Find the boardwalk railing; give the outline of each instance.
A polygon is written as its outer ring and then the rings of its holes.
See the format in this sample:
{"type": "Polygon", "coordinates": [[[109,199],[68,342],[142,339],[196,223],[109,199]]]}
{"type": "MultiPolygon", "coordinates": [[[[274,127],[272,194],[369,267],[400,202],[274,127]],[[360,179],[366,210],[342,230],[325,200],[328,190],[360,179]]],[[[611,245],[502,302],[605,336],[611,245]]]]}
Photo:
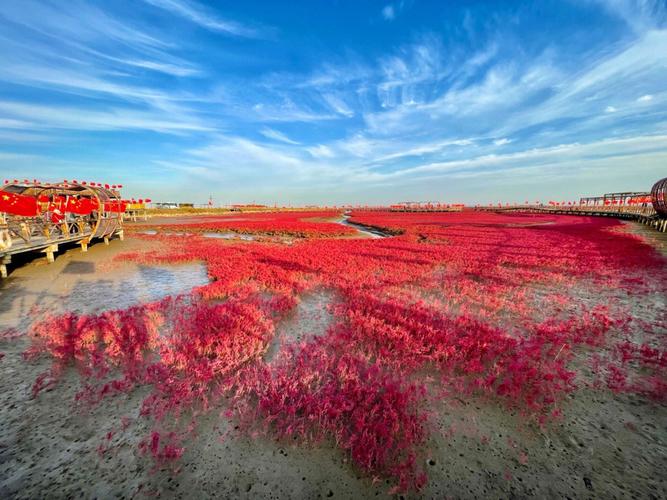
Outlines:
{"type": "MultiPolygon", "coordinates": [[[[16,254],[35,251],[42,251],[46,256],[48,262],[53,262],[60,244],[75,243],[81,245],[82,251],[86,251],[89,243],[93,237],[102,237],[107,245],[110,237],[116,234],[122,239],[123,235],[122,227],[103,228],[98,226],[96,231],[97,221],[84,217],[79,217],[58,223],[46,222],[43,217],[17,218],[0,214],[0,277],[7,278],[7,264],[11,263],[11,257],[16,254]]],[[[100,226],[106,226],[102,220],[100,226]]]]}
{"type": "Polygon", "coordinates": [[[667,219],[660,218],[655,210],[652,206],[621,205],[617,206],[581,205],[556,206],[534,205],[509,205],[511,206],[483,207],[477,207],[474,209],[479,211],[500,212],[543,213],[570,215],[591,216],[601,216],[618,218],[637,221],[650,226],[662,232],[667,232],[667,219]]]}
{"type": "Polygon", "coordinates": [[[56,183],[44,183],[25,181],[6,182],[0,188],[0,263],[0,277],[7,278],[7,266],[16,254],[37,251],[45,253],[48,262],[53,262],[59,245],[67,243],[78,243],[84,253],[94,238],[104,239],[105,243],[109,244],[109,239],[116,235],[122,239],[123,235],[122,219],[125,206],[120,197],[119,191],[103,187],[99,184],[56,183]]]}

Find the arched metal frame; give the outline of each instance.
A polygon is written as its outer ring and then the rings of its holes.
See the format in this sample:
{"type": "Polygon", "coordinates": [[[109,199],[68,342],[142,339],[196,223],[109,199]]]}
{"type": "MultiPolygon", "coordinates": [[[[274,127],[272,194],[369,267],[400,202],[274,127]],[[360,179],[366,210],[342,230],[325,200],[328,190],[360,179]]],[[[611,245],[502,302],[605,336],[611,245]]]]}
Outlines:
{"type": "Polygon", "coordinates": [[[653,186],[651,190],[651,198],[653,206],[658,215],[662,217],[667,218],[667,177],[656,182],[653,186]]]}
{"type": "MultiPolygon", "coordinates": [[[[93,212],[89,217],[78,217],[74,220],[65,223],[68,228],[73,227],[79,230],[60,237],[80,238],[83,243],[88,243],[94,238],[100,238],[109,237],[122,229],[123,213],[119,210],[115,212],[106,210],[106,203],[116,204],[120,208],[122,201],[117,191],[98,186],[58,183],[53,184],[39,183],[11,183],[0,186],[0,192],[9,192],[33,197],[37,199],[47,195],[52,201],[55,196],[82,196],[97,200],[98,210],[93,212]],[[70,226],[70,222],[76,224],[76,226],[70,226]]],[[[10,216],[9,218],[19,222],[23,230],[28,231],[29,240],[32,233],[31,225],[37,230],[41,229],[48,234],[47,226],[54,226],[54,224],[44,224],[43,216],[33,217],[10,216]]],[[[51,235],[45,234],[46,238],[51,240],[51,235]]]]}

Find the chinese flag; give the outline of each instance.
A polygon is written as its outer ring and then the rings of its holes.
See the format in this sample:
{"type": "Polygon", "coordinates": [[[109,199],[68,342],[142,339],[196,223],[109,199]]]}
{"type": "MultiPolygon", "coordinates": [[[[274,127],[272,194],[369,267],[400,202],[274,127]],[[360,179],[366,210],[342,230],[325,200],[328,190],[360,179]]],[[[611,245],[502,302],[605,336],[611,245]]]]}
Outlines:
{"type": "Polygon", "coordinates": [[[0,211],[14,215],[33,217],[39,214],[39,210],[36,198],[29,196],[2,191],[0,194],[0,211]]]}
{"type": "Polygon", "coordinates": [[[95,209],[95,205],[90,198],[84,198],[68,198],[66,206],[65,211],[76,214],[83,215],[88,215],[95,209]]]}
{"type": "Polygon", "coordinates": [[[125,212],[127,203],[124,201],[108,201],[104,203],[104,207],[106,212],[114,212],[123,213],[125,212]]]}

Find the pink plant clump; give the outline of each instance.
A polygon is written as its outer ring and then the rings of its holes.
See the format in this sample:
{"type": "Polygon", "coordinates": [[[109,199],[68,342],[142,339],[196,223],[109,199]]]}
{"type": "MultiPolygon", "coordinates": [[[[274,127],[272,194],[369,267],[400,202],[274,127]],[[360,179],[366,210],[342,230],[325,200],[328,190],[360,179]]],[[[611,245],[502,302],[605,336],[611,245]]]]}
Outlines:
{"type": "MultiPolygon", "coordinates": [[[[602,386],[665,402],[665,317],[656,309],[640,322],[633,313],[630,299],[664,297],[667,285],[665,259],[639,238],[623,231],[616,220],[549,215],[502,215],[464,211],[457,213],[400,214],[387,212],[357,212],[351,219],[398,235],[387,239],[334,239],[325,222],[307,222],[319,227],[293,246],[262,241],[251,244],[223,242],[196,236],[185,239],[157,235],[150,238],[164,243],[161,251],[125,254],[120,258],[153,265],[203,260],[213,281],[187,296],[90,316],[69,314],[45,319],[31,328],[33,343],[25,357],[51,356],[53,367],[35,382],[34,393],[54,384],[68,365],[78,367],[84,382],[78,400],[94,404],[115,393],[149,385],[150,393],[142,402],[141,413],[156,423],[140,447],[159,463],[179,457],[199,414],[223,407],[222,414],[239,422],[242,430],[303,444],[327,441],[344,451],[367,475],[391,477],[400,490],[419,489],[426,480],[420,464],[429,430],[429,402],[432,397],[475,395],[516,410],[532,422],[544,425],[564,411],[563,398],[581,385],[602,386]],[[301,296],[318,288],[335,291],[334,323],[318,336],[299,343],[287,343],[274,361],[264,357],[283,318],[297,307],[301,296]],[[589,381],[581,369],[581,358],[590,359],[597,380],[589,381]]],[[[252,224],[252,230],[273,224],[281,234],[297,234],[286,227],[303,216],[290,213],[252,224]]],[[[216,220],[191,224],[186,232],[195,233],[230,227],[216,220]]]]}

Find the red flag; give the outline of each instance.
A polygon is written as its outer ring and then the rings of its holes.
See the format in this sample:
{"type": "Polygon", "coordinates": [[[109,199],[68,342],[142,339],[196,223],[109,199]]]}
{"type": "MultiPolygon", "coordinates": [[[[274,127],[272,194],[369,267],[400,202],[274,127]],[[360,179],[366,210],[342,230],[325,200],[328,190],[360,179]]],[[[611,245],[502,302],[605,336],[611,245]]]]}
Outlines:
{"type": "Polygon", "coordinates": [[[124,201],[118,200],[116,201],[108,201],[104,203],[104,208],[106,212],[113,212],[124,213],[126,210],[126,205],[127,205],[124,201]]]}
{"type": "Polygon", "coordinates": [[[31,217],[39,214],[39,210],[36,198],[29,196],[7,192],[0,192],[0,211],[14,215],[27,216],[31,217]]]}
{"type": "Polygon", "coordinates": [[[67,203],[65,207],[65,211],[68,212],[81,215],[87,215],[91,213],[95,208],[96,203],[93,203],[90,198],[82,198],[78,199],[71,196],[67,201],[67,203]]]}

